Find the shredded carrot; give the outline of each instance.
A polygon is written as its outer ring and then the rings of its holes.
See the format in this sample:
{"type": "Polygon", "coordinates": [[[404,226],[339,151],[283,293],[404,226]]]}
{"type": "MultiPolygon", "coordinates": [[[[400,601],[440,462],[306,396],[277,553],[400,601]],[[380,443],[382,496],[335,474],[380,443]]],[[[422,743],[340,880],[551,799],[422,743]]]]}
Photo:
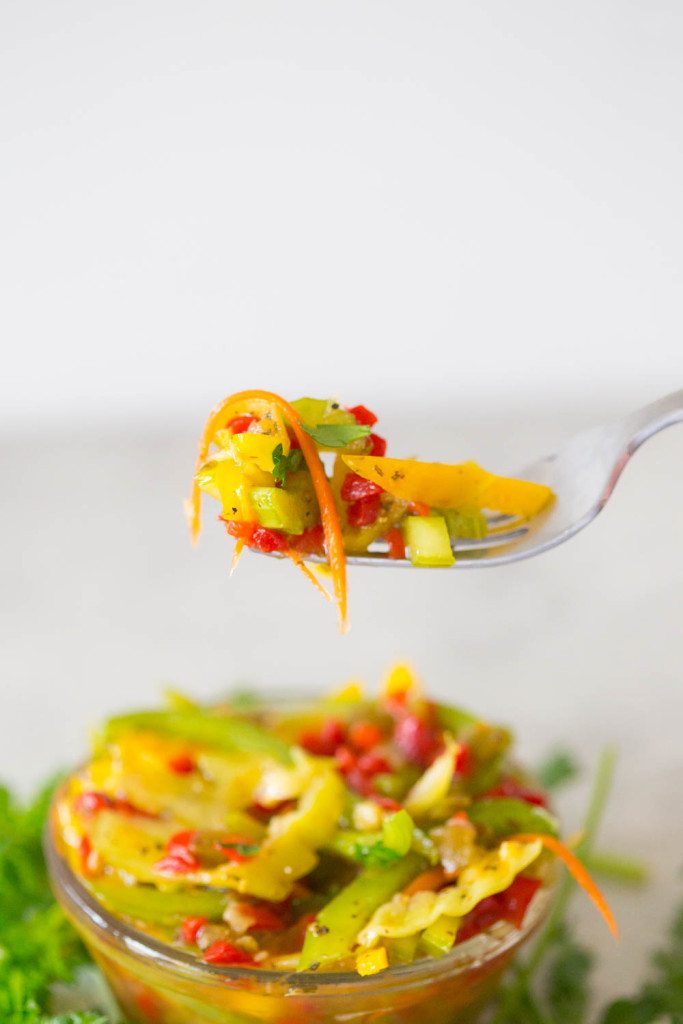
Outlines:
{"type": "Polygon", "coordinates": [[[313,585],[321,594],[326,600],[331,601],[332,597],[316,576],[315,574],[302,559],[299,554],[288,548],[286,554],[313,585]]]}
{"type": "Polygon", "coordinates": [[[231,562],[230,571],[230,575],[231,577],[236,570],[245,545],[244,539],[239,538],[236,542],[231,562]]]}
{"type": "MultiPolygon", "coordinates": [[[[341,524],[332,492],[315,444],[304,429],[298,412],[282,397],[270,392],[258,390],[248,390],[233,394],[221,402],[211,411],[200,439],[197,463],[197,471],[206,459],[211,443],[215,440],[216,432],[224,427],[230,408],[240,403],[262,402],[275,410],[279,416],[284,417],[296,437],[311,476],[319,506],[341,631],[345,632],[347,628],[347,606],[346,563],[341,524]]],[[[201,491],[194,479],[188,507],[188,519],[193,542],[197,541],[201,527],[201,491]]]]}
{"type": "Polygon", "coordinates": [[[409,896],[422,891],[434,891],[440,888],[444,883],[446,879],[445,873],[443,868],[439,866],[428,870],[418,875],[402,890],[403,894],[409,896]]]}
{"type": "Polygon", "coordinates": [[[603,894],[587,870],[578,858],[570,851],[566,845],[551,835],[532,833],[523,833],[510,837],[513,841],[526,842],[539,841],[548,849],[561,859],[575,880],[592,900],[602,915],[613,936],[618,937],[618,927],[612,911],[603,894]]]}

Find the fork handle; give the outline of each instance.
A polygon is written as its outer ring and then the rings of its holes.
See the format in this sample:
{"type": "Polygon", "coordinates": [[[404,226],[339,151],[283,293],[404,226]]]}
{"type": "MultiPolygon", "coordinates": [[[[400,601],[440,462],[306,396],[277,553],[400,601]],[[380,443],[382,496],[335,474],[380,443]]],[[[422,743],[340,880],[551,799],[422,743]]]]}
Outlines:
{"type": "Polygon", "coordinates": [[[655,434],[668,427],[683,421],[683,390],[678,390],[657,400],[628,416],[624,422],[629,434],[629,440],[627,448],[629,455],[634,452],[647,440],[655,434]]]}

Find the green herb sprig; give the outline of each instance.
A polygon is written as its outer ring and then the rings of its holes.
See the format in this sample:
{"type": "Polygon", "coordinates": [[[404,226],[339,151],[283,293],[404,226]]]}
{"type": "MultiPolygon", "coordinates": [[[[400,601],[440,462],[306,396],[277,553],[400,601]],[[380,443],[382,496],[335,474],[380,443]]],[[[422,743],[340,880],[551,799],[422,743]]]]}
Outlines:
{"type": "Polygon", "coordinates": [[[320,447],[331,448],[342,448],[355,441],[368,436],[371,432],[371,428],[367,425],[353,424],[319,424],[313,427],[302,424],[303,428],[320,447]]]}
{"type": "Polygon", "coordinates": [[[303,455],[300,449],[293,449],[285,456],[283,446],[280,442],[273,450],[272,454],[273,464],[272,474],[277,484],[284,487],[286,485],[287,473],[297,471],[303,465],[303,455]]]}

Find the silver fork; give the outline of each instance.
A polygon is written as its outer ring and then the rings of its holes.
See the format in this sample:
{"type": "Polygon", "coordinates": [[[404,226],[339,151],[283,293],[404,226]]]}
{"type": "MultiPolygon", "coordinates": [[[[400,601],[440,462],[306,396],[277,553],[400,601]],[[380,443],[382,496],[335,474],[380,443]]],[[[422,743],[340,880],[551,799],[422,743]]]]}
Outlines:
{"type": "MultiPolygon", "coordinates": [[[[539,460],[515,476],[548,485],[555,493],[555,501],[543,512],[529,521],[509,516],[489,516],[489,535],[480,540],[458,540],[452,546],[457,558],[452,568],[494,567],[532,557],[565,542],[593,521],[608,501],[624,468],[636,450],[651,437],[665,428],[683,421],[683,389],[669,395],[613,423],[577,434],[555,453],[539,460]]],[[[349,565],[412,567],[409,559],[391,559],[386,545],[378,543],[364,556],[347,556],[349,565]]],[[[319,557],[312,557],[310,561],[325,561],[319,557]]]]}

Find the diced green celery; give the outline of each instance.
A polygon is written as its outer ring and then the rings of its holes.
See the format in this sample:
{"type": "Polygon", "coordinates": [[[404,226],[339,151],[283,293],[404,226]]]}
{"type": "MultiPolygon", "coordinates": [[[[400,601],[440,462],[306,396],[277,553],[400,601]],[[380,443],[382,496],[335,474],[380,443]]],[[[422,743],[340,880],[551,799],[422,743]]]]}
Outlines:
{"type": "Polygon", "coordinates": [[[459,538],[468,539],[484,539],[488,534],[488,521],[480,509],[464,507],[459,509],[449,509],[442,511],[444,516],[450,537],[455,540],[459,538]]]}
{"type": "Polygon", "coordinates": [[[382,827],[382,839],[387,848],[403,856],[411,849],[413,837],[414,823],[409,813],[404,809],[385,817],[382,827]]]}
{"type": "Polygon", "coordinates": [[[445,519],[441,516],[408,516],[403,523],[403,529],[405,541],[410,550],[411,563],[415,566],[428,567],[445,567],[453,564],[454,558],[445,519]]]}
{"type": "Polygon", "coordinates": [[[315,425],[323,420],[324,415],[329,403],[329,399],[318,399],[307,397],[303,397],[292,402],[291,404],[297,411],[304,422],[309,425],[315,425]]]}
{"type": "Polygon", "coordinates": [[[272,529],[278,529],[290,534],[303,534],[305,527],[304,515],[305,507],[301,497],[282,488],[270,487],[252,487],[249,493],[250,498],[256,512],[260,525],[272,529]]]}
{"type": "Polygon", "coordinates": [[[386,939],[384,943],[388,956],[390,965],[400,965],[410,963],[414,960],[417,948],[418,935],[406,936],[408,937],[392,938],[386,939]]]}
{"type": "Polygon", "coordinates": [[[428,834],[418,827],[414,827],[411,845],[412,850],[417,853],[426,858],[431,865],[435,865],[439,863],[440,857],[438,848],[434,841],[428,834]]]}
{"type": "Polygon", "coordinates": [[[420,941],[421,950],[427,954],[436,957],[441,957],[450,951],[454,944],[461,919],[447,915],[441,915],[436,921],[423,932],[420,941]]]}
{"type": "Polygon", "coordinates": [[[314,427],[320,424],[352,424],[356,423],[354,416],[341,407],[339,403],[332,399],[318,399],[306,397],[295,400],[291,404],[298,411],[303,421],[307,426],[314,427]]]}

